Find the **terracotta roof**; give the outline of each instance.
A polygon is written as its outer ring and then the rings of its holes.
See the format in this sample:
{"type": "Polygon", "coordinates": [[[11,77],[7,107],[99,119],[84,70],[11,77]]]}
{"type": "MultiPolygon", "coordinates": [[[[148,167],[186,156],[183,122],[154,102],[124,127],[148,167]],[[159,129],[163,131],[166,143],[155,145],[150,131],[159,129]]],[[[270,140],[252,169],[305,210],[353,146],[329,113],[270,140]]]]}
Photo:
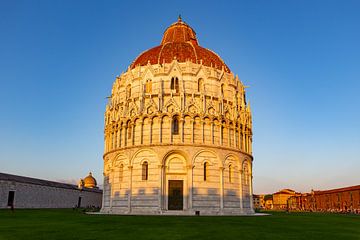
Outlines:
{"type": "Polygon", "coordinates": [[[175,59],[181,62],[191,61],[198,64],[202,62],[203,65],[216,68],[220,70],[223,68],[225,72],[230,72],[229,68],[219,56],[211,50],[201,47],[198,42],[195,31],[180,18],[179,17],[178,21],[172,24],[165,31],[160,45],[143,52],[133,62],[130,67],[134,68],[139,65],[142,66],[149,64],[147,63],[154,64],[171,63],[175,59]]]}
{"type": "MultiPolygon", "coordinates": [[[[69,189],[78,190],[79,190],[77,186],[75,185],[63,183],[52,181],[45,180],[27,177],[9,174],[4,173],[0,173],[0,180],[7,181],[11,181],[15,182],[32,184],[37,185],[52,187],[69,189]]],[[[95,189],[83,188],[82,191],[98,192],[102,192],[103,191],[99,189],[95,189]]]]}
{"type": "Polygon", "coordinates": [[[289,189],[283,189],[279,191],[273,194],[293,194],[297,193],[293,190],[289,189]]]}
{"type": "Polygon", "coordinates": [[[351,191],[360,190],[360,185],[355,185],[357,186],[353,186],[341,188],[328,190],[320,191],[314,191],[314,194],[320,195],[321,194],[325,194],[336,193],[340,192],[351,191]]]}

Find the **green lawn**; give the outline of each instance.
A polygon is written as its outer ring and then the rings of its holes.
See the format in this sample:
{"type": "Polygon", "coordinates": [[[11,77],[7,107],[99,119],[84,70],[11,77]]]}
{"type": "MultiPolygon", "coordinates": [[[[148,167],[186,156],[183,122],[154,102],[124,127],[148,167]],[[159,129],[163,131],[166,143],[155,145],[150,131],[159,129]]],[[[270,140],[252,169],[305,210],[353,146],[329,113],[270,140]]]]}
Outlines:
{"type": "Polygon", "coordinates": [[[121,216],[99,215],[88,215],[72,210],[17,210],[13,213],[8,210],[0,210],[0,239],[127,239],[165,239],[169,240],[182,239],[191,239],[195,240],[204,239],[317,239],[334,239],[339,240],[360,239],[360,216],[333,214],[307,213],[274,213],[270,216],[244,217],[193,217],[183,216],[179,217],[167,216],[121,216]]]}

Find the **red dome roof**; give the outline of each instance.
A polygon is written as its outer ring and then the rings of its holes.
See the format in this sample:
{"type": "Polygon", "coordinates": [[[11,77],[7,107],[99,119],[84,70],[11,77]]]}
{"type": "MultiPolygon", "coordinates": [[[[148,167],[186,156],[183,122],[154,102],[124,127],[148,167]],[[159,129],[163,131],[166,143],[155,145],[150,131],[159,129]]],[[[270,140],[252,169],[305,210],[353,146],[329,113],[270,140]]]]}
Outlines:
{"type": "Polygon", "coordinates": [[[199,46],[195,31],[188,25],[182,21],[180,17],[179,17],[178,21],[174,23],[165,31],[160,45],[150,49],[140,54],[129,67],[134,68],[139,65],[143,66],[150,62],[150,64],[154,64],[171,63],[175,58],[180,62],[184,62],[188,60],[198,64],[202,62],[203,65],[216,68],[221,70],[224,66],[224,71],[231,72],[224,62],[217,54],[212,51],[199,46]]]}

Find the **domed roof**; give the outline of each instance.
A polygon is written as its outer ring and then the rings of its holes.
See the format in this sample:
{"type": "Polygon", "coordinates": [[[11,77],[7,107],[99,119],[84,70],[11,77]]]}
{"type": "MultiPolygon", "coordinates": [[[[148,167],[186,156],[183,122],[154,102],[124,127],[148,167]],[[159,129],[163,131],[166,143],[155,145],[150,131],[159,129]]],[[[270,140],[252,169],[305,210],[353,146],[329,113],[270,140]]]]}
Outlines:
{"type": "Polygon", "coordinates": [[[130,66],[132,69],[139,65],[144,66],[148,63],[153,64],[171,63],[175,59],[180,62],[185,62],[188,60],[198,64],[202,63],[203,65],[216,68],[220,70],[223,68],[225,72],[230,72],[229,68],[219,56],[211,50],[201,47],[198,43],[195,31],[183,21],[179,15],[178,21],[169,26],[165,31],[160,45],[143,52],[138,56],[130,66]]]}
{"type": "Polygon", "coordinates": [[[88,176],[83,179],[84,187],[89,188],[95,188],[97,185],[96,179],[93,177],[91,171],[88,176]]]}

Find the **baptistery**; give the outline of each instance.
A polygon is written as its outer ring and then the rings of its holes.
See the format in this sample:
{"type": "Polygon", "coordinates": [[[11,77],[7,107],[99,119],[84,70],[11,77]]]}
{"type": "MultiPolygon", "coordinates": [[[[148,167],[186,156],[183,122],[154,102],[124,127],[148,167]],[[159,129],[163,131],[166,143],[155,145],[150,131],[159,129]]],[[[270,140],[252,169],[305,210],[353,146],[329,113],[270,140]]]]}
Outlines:
{"type": "Polygon", "coordinates": [[[254,213],[252,199],[252,120],[250,107],[245,98],[245,87],[238,77],[234,75],[219,55],[212,51],[200,46],[194,30],[180,18],[165,30],[160,45],[143,52],[131,63],[127,70],[115,79],[105,112],[105,123],[104,136],[105,146],[103,158],[104,162],[104,179],[103,202],[101,212],[116,214],[170,214],[235,215],[254,213]]]}

